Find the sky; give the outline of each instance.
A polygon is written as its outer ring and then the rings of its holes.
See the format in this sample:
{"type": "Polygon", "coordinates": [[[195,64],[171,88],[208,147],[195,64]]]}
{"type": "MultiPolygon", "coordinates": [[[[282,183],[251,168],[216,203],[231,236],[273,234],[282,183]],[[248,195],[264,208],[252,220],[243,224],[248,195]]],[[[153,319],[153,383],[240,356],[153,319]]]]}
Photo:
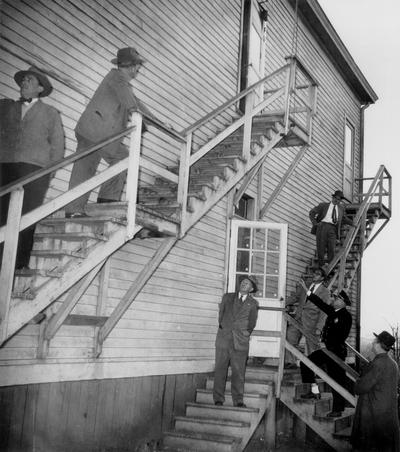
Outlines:
{"type": "Polygon", "coordinates": [[[373,332],[378,333],[383,330],[391,331],[391,326],[400,325],[400,305],[397,292],[397,278],[400,278],[399,266],[400,250],[400,221],[398,208],[400,196],[400,143],[398,139],[400,128],[400,0],[382,0],[378,2],[370,0],[319,0],[320,4],[348,50],[379,98],[376,103],[368,107],[365,113],[365,154],[364,177],[374,177],[381,163],[385,165],[392,177],[393,182],[392,199],[392,217],[388,224],[365,252],[362,265],[361,322],[361,337],[370,338],[373,332]]]}

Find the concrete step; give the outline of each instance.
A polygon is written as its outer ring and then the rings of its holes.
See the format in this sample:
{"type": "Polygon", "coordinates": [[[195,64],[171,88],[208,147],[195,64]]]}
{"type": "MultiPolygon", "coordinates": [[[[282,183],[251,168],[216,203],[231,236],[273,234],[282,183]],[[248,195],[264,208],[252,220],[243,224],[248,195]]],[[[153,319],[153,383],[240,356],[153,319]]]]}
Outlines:
{"type": "MultiPolygon", "coordinates": [[[[258,408],[264,403],[268,395],[262,394],[253,394],[245,393],[243,400],[247,407],[252,408],[258,408]]],[[[210,405],[214,403],[213,398],[213,393],[212,389],[197,389],[196,396],[196,402],[204,404],[211,404],[210,405]]],[[[225,392],[225,399],[224,406],[233,406],[232,396],[231,392],[225,392]]]]}
{"type": "Polygon", "coordinates": [[[170,448],[175,448],[181,451],[218,452],[233,452],[237,450],[238,444],[238,440],[233,437],[228,437],[220,435],[213,435],[209,433],[179,432],[165,432],[163,442],[165,447],[170,448]]]}
{"type": "MultiPolygon", "coordinates": [[[[246,378],[245,382],[244,393],[255,394],[269,394],[271,390],[271,381],[262,381],[250,379],[246,378]]],[[[206,389],[213,389],[214,381],[214,377],[209,377],[206,382],[206,389]]],[[[226,387],[225,390],[229,392],[231,391],[231,382],[229,378],[226,383],[226,387]]]]}
{"type": "Polygon", "coordinates": [[[208,433],[241,438],[250,427],[251,424],[247,422],[209,419],[185,416],[175,417],[175,431],[185,432],[208,433]]]}
{"type": "Polygon", "coordinates": [[[230,406],[216,406],[213,404],[201,404],[188,402],[186,405],[186,415],[192,417],[196,417],[210,419],[222,419],[235,421],[248,422],[259,413],[259,408],[242,408],[230,406]]]}

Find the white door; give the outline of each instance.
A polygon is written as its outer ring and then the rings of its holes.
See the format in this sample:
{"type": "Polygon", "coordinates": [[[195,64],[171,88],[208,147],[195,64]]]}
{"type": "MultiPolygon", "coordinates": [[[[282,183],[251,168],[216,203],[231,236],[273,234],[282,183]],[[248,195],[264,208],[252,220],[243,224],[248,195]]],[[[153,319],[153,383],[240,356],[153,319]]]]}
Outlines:
{"type": "MultiPolygon", "coordinates": [[[[229,279],[228,292],[235,292],[242,277],[246,275],[255,275],[258,285],[258,292],[252,295],[258,300],[260,307],[284,307],[286,276],[287,230],[287,224],[269,223],[258,221],[232,220],[229,271],[229,279]]],[[[250,356],[278,358],[279,354],[279,348],[280,344],[279,337],[268,336],[268,332],[280,333],[281,329],[282,315],[281,311],[265,310],[259,310],[257,324],[250,341],[250,356]]]]}
{"type": "Polygon", "coordinates": [[[353,191],[354,171],[353,167],[354,153],[354,127],[346,120],[345,126],[344,149],[344,161],[343,184],[343,192],[345,197],[351,202],[353,198],[353,191]]]}

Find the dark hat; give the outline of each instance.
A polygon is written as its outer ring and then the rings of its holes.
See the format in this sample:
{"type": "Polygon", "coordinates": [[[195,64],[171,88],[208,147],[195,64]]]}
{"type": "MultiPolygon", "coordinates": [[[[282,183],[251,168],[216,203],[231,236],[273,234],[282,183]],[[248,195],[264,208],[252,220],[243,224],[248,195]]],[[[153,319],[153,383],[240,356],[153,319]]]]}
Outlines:
{"type": "Polygon", "coordinates": [[[376,333],[373,333],[377,339],[379,343],[383,344],[383,345],[389,349],[393,346],[395,342],[395,338],[390,333],[386,331],[382,331],[378,336],[376,333]]]}
{"type": "Polygon", "coordinates": [[[127,66],[143,64],[145,61],[134,48],[130,47],[126,47],[128,48],[123,48],[118,50],[117,55],[118,56],[110,61],[114,64],[116,64],[122,66],[127,66]]]}
{"type": "Polygon", "coordinates": [[[255,276],[251,275],[247,275],[243,277],[242,277],[240,281],[240,283],[244,280],[246,279],[250,281],[252,283],[253,289],[250,293],[254,293],[258,291],[257,282],[255,276]]]}
{"type": "Polygon", "coordinates": [[[336,190],[332,195],[332,197],[337,197],[341,199],[345,198],[344,197],[344,195],[342,191],[340,190],[336,190]]]}
{"type": "Polygon", "coordinates": [[[347,306],[349,306],[351,305],[351,301],[347,293],[343,290],[342,290],[337,294],[337,298],[338,297],[344,301],[347,306]]]}
{"type": "Polygon", "coordinates": [[[47,76],[34,66],[31,66],[28,70],[20,71],[14,75],[14,79],[19,86],[21,86],[23,78],[28,74],[32,74],[36,77],[43,88],[43,90],[40,94],[40,97],[46,97],[52,92],[53,88],[47,76]]]}

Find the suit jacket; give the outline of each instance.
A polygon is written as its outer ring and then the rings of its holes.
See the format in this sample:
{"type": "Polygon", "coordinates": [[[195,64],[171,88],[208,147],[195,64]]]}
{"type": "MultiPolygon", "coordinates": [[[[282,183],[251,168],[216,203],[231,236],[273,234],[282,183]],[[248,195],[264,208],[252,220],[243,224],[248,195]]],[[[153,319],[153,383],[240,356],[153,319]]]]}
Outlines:
{"type": "Polygon", "coordinates": [[[216,347],[225,348],[229,348],[233,346],[235,350],[249,351],[249,342],[250,336],[256,324],[258,313],[258,302],[249,294],[244,302],[239,301],[238,293],[225,293],[219,307],[219,327],[216,339],[216,347]]]}
{"type": "MultiPolygon", "coordinates": [[[[323,311],[313,303],[308,301],[307,294],[303,287],[299,285],[296,292],[296,301],[298,302],[298,306],[296,310],[295,319],[299,321],[307,330],[313,330],[320,334],[324,325],[326,318],[325,312],[323,311]]],[[[330,294],[328,289],[322,282],[314,292],[320,299],[326,303],[328,303],[330,294]]],[[[313,284],[312,282],[309,287],[313,284]]]]}
{"type": "MultiPolygon", "coordinates": [[[[311,233],[315,235],[316,233],[318,223],[322,221],[326,214],[328,210],[330,203],[328,202],[323,202],[312,208],[309,212],[309,217],[312,224],[311,233]]],[[[338,238],[339,238],[341,226],[342,222],[349,225],[353,225],[352,220],[345,215],[343,206],[337,204],[337,208],[338,216],[336,226],[336,233],[338,238]]]]}
{"type": "Polygon", "coordinates": [[[322,331],[322,340],[325,344],[327,349],[333,352],[343,359],[344,359],[347,353],[345,343],[350,331],[352,323],[352,317],[345,307],[336,311],[334,307],[325,303],[315,294],[311,294],[308,299],[327,314],[327,318],[322,331]]]}
{"type": "Polygon", "coordinates": [[[385,452],[397,452],[400,450],[398,408],[397,405],[397,387],[399,375],[397,363],[386,353],[382,353],[375,356],[372,362],[369,363],[362,373],[361,377],[356,381],[354,386],[355,394],[359,395],[356,408],[351,437],[352,444],[360,450],[373,450],[385,452]]]}
{"type": "Polygon", "coordinates": [[[105,77],[98,87],[79,120],[75,129],[76,134],[80,135],[93,142],[99,142],[114,134],[120,132],[127,127],[130,113],[137,111],[145,114],[154,117],[144,104],[134,95],[130,82],[122,72],[117,69],[112,69],[105,77]]]}
{"type": "Polygon", "coordinates": [[[22,162],[36,165],[43,167],[62,158],[64,154],[64,134],[60,114],[55,108],[44,103],[39,99],[26,113],[23,119],[21,119],[21,103],[10,99],[2,99],[0,102],[0,162],[5,163],[15,163],[22,162]]]}

